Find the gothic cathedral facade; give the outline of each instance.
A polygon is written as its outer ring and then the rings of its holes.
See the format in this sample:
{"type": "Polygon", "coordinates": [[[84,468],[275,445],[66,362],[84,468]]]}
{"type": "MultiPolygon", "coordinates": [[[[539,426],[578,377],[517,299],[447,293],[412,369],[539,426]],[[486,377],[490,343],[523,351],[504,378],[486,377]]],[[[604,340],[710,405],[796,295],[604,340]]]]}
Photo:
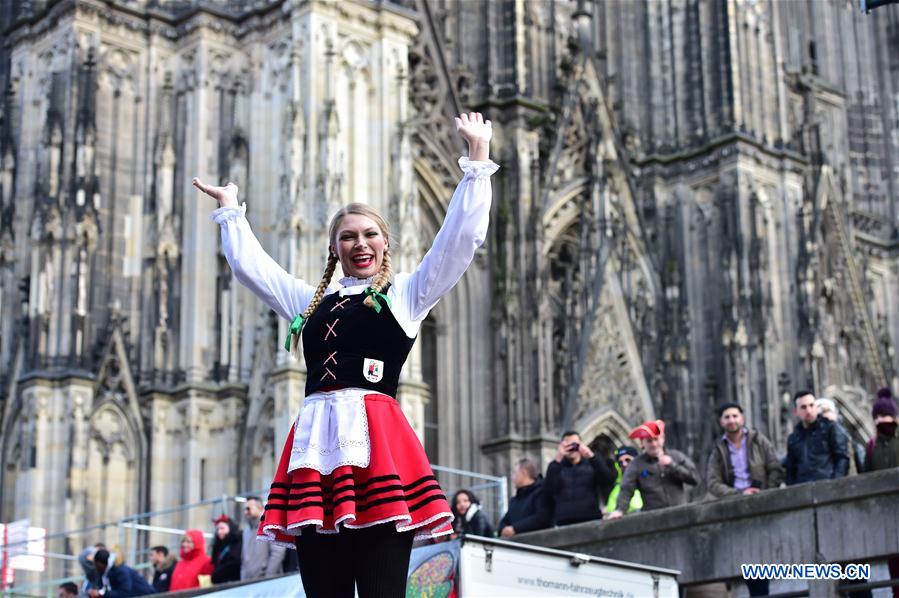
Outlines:
{"type": "Polygon", "coordinates": [[[463,281],[432,311],[406,368],[398,398],[434,463],[504,476],[519,456],[552,457],[560,430],[574,428],[603,448],[625,442],[629,428],[648,418],[667,421],[670,443],[703,464],[717,430],[713,405],[730,399],[744,405],[749,423],[782,445],[791,429],[791,391],[804,386],[835,400],[852,435],[861,442],[871,434],[870,397],[879,386],[896,385],[899,322],[899,5],[861,15],[854,0],[552,0],[58,0],[4,4],[0,124],[0,521],[24,518],[56,532],[267,485],[287,431],[303,400],[304,367],[280,348],[287,327],[232,278],[210,215],[215,203],[191,189],[191,177],[238,183],[254,231],[273,258],[294,275],[317,281],[326,260],[328,217],[345,202],[370,202],[392,221],[399,270],[413,269],[438,229],[459,173],[456,160],[464,149],[450,120],[461,110],[481,110],[496,124],[492,158],[498,162],[490,235],[463,281]]]}

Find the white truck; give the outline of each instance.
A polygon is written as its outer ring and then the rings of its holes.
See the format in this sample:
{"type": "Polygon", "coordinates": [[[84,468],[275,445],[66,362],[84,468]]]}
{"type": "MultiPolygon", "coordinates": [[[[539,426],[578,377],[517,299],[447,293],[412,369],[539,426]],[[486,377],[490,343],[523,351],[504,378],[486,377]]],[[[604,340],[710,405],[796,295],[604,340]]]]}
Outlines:
{"type": "MultiPolygon", "coordinates": [[[[412,553],[406,597],[425,596],[432,598],[446,598],[452,595],[459,598],[589,597],[616,598],[678,598],[677,571],[652,567],[492,538],[468,536],[461,539],[415,548],[412,553]]],[[[295,574],[229,588],[204,595],[219,598],[302,598],[306,596],[299,575],[295,574]]]]}
{"type": "Polygon", "coordinates": [[[679,592],[676,580],[677,571],[657,568],[582,554],[489,538],[467,537],[462,542],[459,558],[459,598],[479,597],[502,598],[538,596],[553,596],[566,597],[585,596],[619,598],[678,598],[679,592]]]}

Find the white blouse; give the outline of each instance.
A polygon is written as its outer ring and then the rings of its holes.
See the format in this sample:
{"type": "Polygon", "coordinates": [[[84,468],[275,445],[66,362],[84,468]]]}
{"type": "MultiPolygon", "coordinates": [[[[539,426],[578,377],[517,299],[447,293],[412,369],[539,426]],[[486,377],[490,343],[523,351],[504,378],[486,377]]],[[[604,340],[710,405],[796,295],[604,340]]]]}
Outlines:
{"type": "MultiPolygon", "coordinates": [[[[472,161],[463,156],[458,162],[464,174],[450,201],[445,219],[429,250],[413,273],[397,273],[387,293],[391,302],[391,312],[408,337],[415,338],[423,320],[440,299],[459,281],[486,237],[492,194],[490,176],[500,167],[492,161],[472,161]]],[[[363,396],[372,392],[364,389],[349,388],[331,392],[317,392],[306,397],[295,423],[294,440],[288,472],[303,467],[311,467],[326,475],[341,465],[369,466],[370,448],[363,396]]],[[[211,215],[221,229],[223,251],[236,279],[249,289],[280,316],[289,321],[303,312],[312,300],[316,287],[288,273],[267,254],[253,233],[245,216],[246,203],[237,208],[227,207],[216,209],[211,215]]],[[[362,293],[372,281],[347,277],[329,285],[326,294],[338,292],[343,296],[362,293]]]]}

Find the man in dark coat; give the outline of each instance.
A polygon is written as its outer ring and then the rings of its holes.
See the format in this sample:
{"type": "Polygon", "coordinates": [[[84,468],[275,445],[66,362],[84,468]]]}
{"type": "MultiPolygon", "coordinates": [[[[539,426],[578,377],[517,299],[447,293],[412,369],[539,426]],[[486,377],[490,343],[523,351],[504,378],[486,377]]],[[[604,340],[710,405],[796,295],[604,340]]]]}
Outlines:
{"type": "Polygon", "coordinates": [[[819,417],[814,395],[811,391],[803,390],[794,394],[794,413],[799,421],[787,440],[786,475],[786,484],[790,485],[818,480],[839,478],[847,475],[849,467],[848,439],[841,429],[828,419],[819,417]]]}
{"type": "Polygon", "coordinates": [[[546,528],[549,524],[549,514],[543,492],[543,480],[538,471],[536,464],[530,458],[523,458],[517,462],[512,475],[512,481],[516,489],[516,493],[509,503],[509,509],[499,522],[498,528],[502,537],[511,537],[516,534],[546,528]]]}
{"type": "Polygon", "coordinates": [[[581,439],[576,431],[568,431],[563,434],[555,460],[548,465],[543,488],[545,495],[552,505],[553,519],[556,525],[564,525],[603,518],[600,507],[602,485],[613,485],[616,476],[611,472],[604,459],[594,453],[581,439]]]}
{"type": "Polygon", "coordinates": [[[177,564],[177,559],[173,554],[169,554],[167,547],[160,545],[152,548],[150,554],[150,559],[154,569],[154,575],[152,583],[154,590],[158,593],[163,593],[168,592],[172,576],[174,569],[177,564]]]}

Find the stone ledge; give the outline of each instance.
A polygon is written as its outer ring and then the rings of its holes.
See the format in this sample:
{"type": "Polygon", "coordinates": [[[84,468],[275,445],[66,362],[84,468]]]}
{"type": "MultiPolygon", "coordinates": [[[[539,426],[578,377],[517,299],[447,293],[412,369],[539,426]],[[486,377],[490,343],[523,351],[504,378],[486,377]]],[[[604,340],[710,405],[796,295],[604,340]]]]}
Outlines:
{"type": "Polygon", "coordinates": [[[741,496],[626,516],[618,521],[597,521],[523,534],[516,537],[517,541],[650,565],[681,570],[680,584],[703,583],[737,577],[742,563],[768,563],[863,562],[899,552],[899,469],[891,470],[767,491],[755,496],[741,496]]]}

